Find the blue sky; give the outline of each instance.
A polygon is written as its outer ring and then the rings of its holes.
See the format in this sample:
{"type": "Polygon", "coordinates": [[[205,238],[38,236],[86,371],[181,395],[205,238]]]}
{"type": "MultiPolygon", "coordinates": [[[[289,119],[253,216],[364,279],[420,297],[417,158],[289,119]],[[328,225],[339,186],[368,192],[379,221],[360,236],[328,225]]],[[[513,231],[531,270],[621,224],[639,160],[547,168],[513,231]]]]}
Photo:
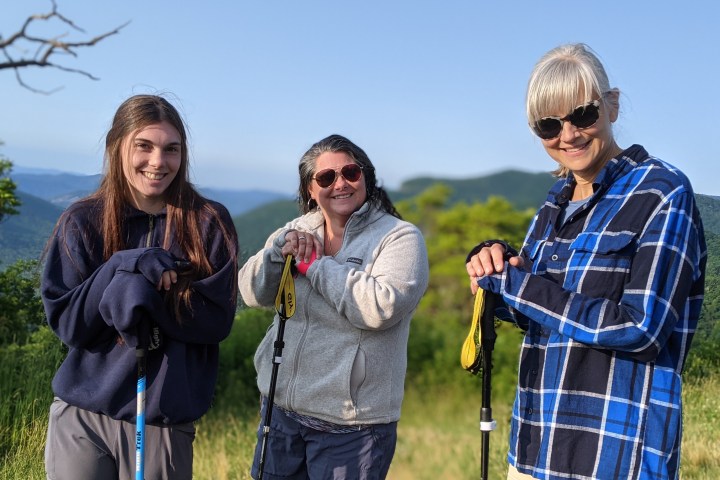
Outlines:
{"type": "MultiPolygon", "coordinates": [[[[51,95],[39,95],[19,87],[11,70],[0,71],[0,152],[20,167],[48,168],[90,174],[102,172],[103,139],[116,107],[131,94],[167,92],[190,124],[194,182],[203,187],[270,190],[293,194],[297,187],[296,165],[301,154],[314,142],[331,133],[344,134],[367,151],[385,185],[395,189],[404,180],[423,175],[447,178],[478,176],[510,168],[536,172],[553,170],[554,164],[527,127],[524,112],[525,87],[530,70],[541,55],[559,43],[586,42],[599,54],[609,73],[611,84],[621,89],[621,116],[614,129],[621,148],[637,143],[686,172],[698,193],[719,195],[720,162],[715,158],[720,97],[717,93],[720,37],[720,3],[711,1],[651,1],[557,2],[535,1],[314,1],[243,1],[125,0],[121,2],[57,0],[59,10],[93,36],[130,21],[120,34],[67,59],[66,65],[92,72],[100,81],[54,70],[24,70],[23,80],[39,89],[64,88],[51,95]]],[[[5,1],[0,8],[0,34],[9,35],[30,15],[51,9],[50,0],[5,1]]]]}

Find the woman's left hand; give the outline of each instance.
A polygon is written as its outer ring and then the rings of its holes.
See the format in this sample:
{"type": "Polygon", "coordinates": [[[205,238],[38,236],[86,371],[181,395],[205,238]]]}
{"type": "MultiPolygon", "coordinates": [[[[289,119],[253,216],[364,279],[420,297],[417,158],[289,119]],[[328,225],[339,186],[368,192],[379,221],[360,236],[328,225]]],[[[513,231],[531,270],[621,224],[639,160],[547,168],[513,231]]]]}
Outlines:
{"type": "Polygon", "coordinates": [[[163,290],[167,291],[171,288],[172,284],[176,283],[178,278],[176,270],[167,270],[162,273],[161,278],[157,286],[157,290],[161,291],[163,290]]]}

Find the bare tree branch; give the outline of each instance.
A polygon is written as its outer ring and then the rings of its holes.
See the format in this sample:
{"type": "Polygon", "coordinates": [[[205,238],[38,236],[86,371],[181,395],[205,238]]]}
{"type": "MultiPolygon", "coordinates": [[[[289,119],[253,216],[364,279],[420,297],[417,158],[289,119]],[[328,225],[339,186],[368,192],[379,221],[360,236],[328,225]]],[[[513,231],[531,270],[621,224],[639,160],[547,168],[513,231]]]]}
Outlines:
{"type": "Polygon", "coordinates": [[[36,93],[50,94],[58,90],[44,91],[32,87],[23,80],[20,70],[28,67],[52,68],[71,73],[80,74],[92,80],[100,80],[86,70],[68,67],[51,60],[58,55],[70,55],[74,58],[78,56],[76,50],[85,47],[91,47],[111,36],[118,34],[129,22],[119,26],[112,30],[92,38],[76,41],[64,40],[70,34],[66,32],[50,37],[31,35],[28,31],[34,23],[56,19],[78,33],[87,33],[71,20],[59,12],[55,0],[51,0],[52,8],[50,12],[42,14],[35,14],[28,17],[18,31],[6,37],[0,33],[0,50],[5,60],[0,62],[0,69],[13,69],[18,83],[23,87],[36,93]],[[34,53],[28,53],[31,47],[36,47],[34,53]],[[14,52],[19,52],[19,56],[15,56],[14,52]]]}

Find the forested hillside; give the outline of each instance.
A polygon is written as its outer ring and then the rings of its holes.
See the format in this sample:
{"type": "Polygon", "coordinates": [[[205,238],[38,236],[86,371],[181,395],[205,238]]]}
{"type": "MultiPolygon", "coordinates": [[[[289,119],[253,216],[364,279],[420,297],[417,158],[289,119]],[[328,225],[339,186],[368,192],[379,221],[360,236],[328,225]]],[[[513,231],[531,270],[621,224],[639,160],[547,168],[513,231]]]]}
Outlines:
{"type": "Polygon", "coordinates": [[[705,230],[716,234],[720,234],[720,197],[697,194],[696,199],[699,209],[701,213],[705,230]]]}
{"type": "Polygon", "coordinates": [[[508,170],[486,176],[461,179],[422,177],[409,180],[403,183],[399,190],[389,192],[394,202],[418,195],[436,183],[443,183],[451,187],[448,200],[449,205],[462,201],[467,203],[483,202],[493,195],[508,199],[512,205],[519,209],[531,208],[536,209],[545,198],[548,191],[556,179],[548,173],[532,173],[514,170],[508,170]]]}
{"type": "Polygon", "coordinates": [[[0,270],[20,259],[38,259],[62,209],[44,200],[21,191],[17,195],[22,203],[18,209],[19,214],[6,217],[0,224],[0,270]]]}
{"type": "MultiPolygon", "coordinates": [[[[414,197],[433,185],[439,184],[446,185],[448,189],[446,202],[448,206],[461,202],[469,204],[487,201],[491,197],[500,197],[506,199],[516,210],[535,210],[545,199],[549,187],[547,180],[553,181],[549,174],[530,174],[510,171],[488,177],[463,180],[416,179],[403,183],[399,190],[387,192],[395,202],[414,197]],[[513,185],[510,179],[514,175],[519,175],[518,180],[513,185]]],[[[256,252],[262,247],[269,234],[299,214],[298,205],[293,201],[275,201],[258,207],[234,218],[241,248],[241,260],[243,261],[256,252]]],[[[706,232],[720,234],[720,198],[698,194],[696,196],[706,232]]],[[[711,255],[720,256],[720,250],[711,249],[711,255]]]]}

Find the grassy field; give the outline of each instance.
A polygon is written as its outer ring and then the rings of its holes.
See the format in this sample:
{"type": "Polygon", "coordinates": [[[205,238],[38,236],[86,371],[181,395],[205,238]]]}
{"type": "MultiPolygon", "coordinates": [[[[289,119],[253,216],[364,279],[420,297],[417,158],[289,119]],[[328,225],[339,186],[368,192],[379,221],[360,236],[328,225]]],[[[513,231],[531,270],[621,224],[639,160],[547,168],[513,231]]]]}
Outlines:
{"type": "MultiPolygon", "coordinates": [[[[391,480],[479,479],[480,465],[479,396],[448,390],[430,393],[410,390],[407,394],[399,429],[399,438],[396,452],[389,476],[391,480]]],[[[256,414],[240,414],[227,407],[215,408],[199,422],[195,448],[195,478],[218,480],[250,479],[248,473],[255,443],[254,434],[259,420],[256,414]]],[[[720,478],[720,455],[717,447],[720,443],[720,380],[714,378],[697,383],[688,383],[685,388],[685,433],[683,445],[681,479],[686,480],[715,480],[720,478]]],[[[39,413],[36,419],[25,426],[15,446],[3,459],[0,469],[0,479],[44,479],[43,458],[43,446],[47,418],[46,413],[39,413]]],[[[510,410],[510,405],[498,403],[493,406],[494,417],[498,423],[498,429],[490,434],[490,479],[504,478],[506,470],[505,458],[510,410]]]]}
{"type": "MultiPolygon", "coordinates": [[[[453,382],[429,381],[408,387],[399,426],[397,450],[389,475],[390,480],[476,479],[480,476],[481,433],[478,429],[481,379],[452,369],[453,382]]],[[[0,350],[0,449],[0,479],[44,480],[43,454],[48,411],[52,396],[49,389],[50,379],[63,355],[62,349],[49,331],[41,331],[33,342],[21,348],[14,346],[0,350]]],[[[259,421],[257,409],[238,406],[251,404],[257,395],[254,387],[227,373],[216,404],[196,426],[194,478],[216,480],[247,479],[255,443],[255,432],[259,421]]],[[[681,476],[683,480],[720,480],[720,374],[699,380],[686,380],[684,391],[684,434],[681,476]]],[[[499,358],[493,376],[493,414],[499,428],[490,434],[490,479],[505,478],[508,426],[514,383],[508,374],[500,374],[503,364],[511,364],[512,360],[499,358]]],[[[245,322],[239,331],[247,332],[252,323],[245,322]]],[[[252,351],[254,344],[243,346],[242,350],[252,351]]],[[[457,370],[457,356],[453,355],[452,362],[457,370]]],[[[233,348],[226,348],[226,353],[232,357],[233,348]]],[[[265,327],[259,320],[258,328],[265,327]]]]}
{"type": "MultiPolygon", "coordinates": [[[[479,395],[470,395],[449,391],[426,394],[415,391],[407,393],[402,418],[399,424],[397,448],[388,478],[396,480],[451,479],[478,478],[480,470],[480,433],[478,428],[480,399],[479,395]]],[[[260,420],[257,414],[242,422],[227,409],[218,409],[205,417],[198,426],[195,450],[195,474],[197,478],[225,480],[238,479],[250,479],[249,472],[255,441],[255,432],[260,420]]],[[[493,407],[494,418],[498,421],[498,429],[491,433],[491,478],[497,478],[506,471],[505,458],[510,407],[493,407]]]]}
{"type": "MultiPolygon", "coordinates": [[[[470,395],[457,389],[432,392],[408,391],[399,428],[397,451],[388,478],[394,480],[476,479],[480,477],[480,432],[478,427],[480,399],[479,393],[470,395]]],[[[243,421],[226,409],[216,409],[199,423],[195,454],[195,478],[224,480],[247,479],[255,442],[254,436],[259,419],[256,415],[243,421]]],[[[685,405],[685,432],[683,446],[681,480],[718,480],[720,476],[720,380],[713,378],[702,382],[686,384],[684,393],[685,405]]],[[[505,456],[507,451],[508,424],[512,406],[499,398],[493,405],[493,415],[499,427],[490,434],[490,479],[504,479],[507,471],[505,456]]]]}

